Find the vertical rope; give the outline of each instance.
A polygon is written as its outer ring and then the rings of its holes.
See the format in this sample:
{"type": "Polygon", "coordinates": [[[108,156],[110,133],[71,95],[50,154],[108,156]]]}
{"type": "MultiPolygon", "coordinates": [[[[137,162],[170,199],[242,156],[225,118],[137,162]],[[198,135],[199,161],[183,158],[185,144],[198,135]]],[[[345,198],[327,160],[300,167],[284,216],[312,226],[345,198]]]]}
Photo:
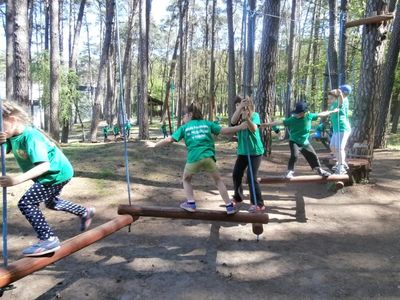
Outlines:
{"type": "MultiPolygon", "coordinates": [[[[2,191],[2,196],[3,194],[2,201],[2,222],[3,220],[2,226],[3,252],[3,256],[4,266],[7,267],[8,265],[8,251],[7,240],[8,230],[7,201],[7,188],[3,186],[2,191]]],[[[5,149],[5,145],[3,143],[1,146],[1,164],[2,164],[1,168],[2,176],[6,175],[5,149]]],[[[3,102],[1,98],[0,101],[0,132],[3,132],[3,102]]]]}
{"type": "Polygon", "coordinates": [[[118,0],[115,1],[116,9],[116,22],[117,44],[118,61],[119,83],[120,87],[119,98],[119,103],[120,119],[123,125],[122,128],[124,143],[124,148],[125,170],[125,175],[127,184],[128,198],[128,202],[131,206],[131,191],[130,184],[129,165],[128,156],[127,143],[126,130],[125,125],[127,120],[126,117],[124,102],[124,86],[122,70],[121,55],[120,39],[119,24],[119,11],[118,0]]]}

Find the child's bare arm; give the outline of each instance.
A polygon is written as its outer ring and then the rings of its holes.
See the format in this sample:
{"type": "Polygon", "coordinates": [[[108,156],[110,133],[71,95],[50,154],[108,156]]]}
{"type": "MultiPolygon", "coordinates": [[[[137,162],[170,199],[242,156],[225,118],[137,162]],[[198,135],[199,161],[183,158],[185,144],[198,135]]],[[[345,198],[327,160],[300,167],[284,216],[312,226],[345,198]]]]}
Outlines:
{"type": "Polygon", "coordinates": [[[222,127],[220,133],[221,134],[227,135],[232,134],[245,129],[247,128],[247,123],[245,122],[237,126],[227,127],[222,127]]]}
{"type": "Polygon", "coordinates": [[[5,187],[17,185],[26,181],[36,178],[45,173],[50,169],[50,163],[48,162],[43,162],[38,164],[34,167],[28,171],[20,175],[12,177],[10,176],[4,176],[0,177],[0,186],[5,187]]]}
{"type": "Polygon", "coordinates": [[[172,143],[176,141],[171,137],[168,137],[156,143],[150,141],[146,141],[146,146],[149,148],[163,147],[164,146],[172,143]]]}
{"type": "Polygon", "coordinates": [[[279,125],[283,125],[283,121],[273,121],[275,122],[270,122],[261,124],[260,127],[263,128],[275,126],[279,125]]]}

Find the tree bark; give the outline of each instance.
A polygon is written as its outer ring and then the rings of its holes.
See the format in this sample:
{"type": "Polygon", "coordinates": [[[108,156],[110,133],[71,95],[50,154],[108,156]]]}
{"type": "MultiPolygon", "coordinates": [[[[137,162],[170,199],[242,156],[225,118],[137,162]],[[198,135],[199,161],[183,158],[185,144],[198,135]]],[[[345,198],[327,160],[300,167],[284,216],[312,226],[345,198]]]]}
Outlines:
{"type": "Polygon", "coordinates": [[[336,33],[336,25],[337,5],[336,0],[329,0],[329,30],[328,47],[327,51],[328,59],[327,64],[328,70],[329,88],[327,89],[334,89],[338,87],[338,56],[337,52],[336,33]]]}
{"type": "Polygon", "coordinates": [[[114,0],[106,0],[106,26],[99,68],[94,102],[92,108],[92,115],[90,137],[91,142],[97,142],[97,128],[100,120],[101,106],[101,98],[103,94],[104,90],[105,80],[104,76],[106,67],[107,67],[109,56],[109,50],[112,38],[112,32],[114,13],[114,0]]]}
{"type": "Polygon", "coordinates": [[[140,0],[139,5],[139,66],[140,70],[139,81],[140,82],[139,87],[138,113],[139,129],[139,139],[149,139],[148,109],[148,96],[147,92],[148,86],[148,31],[147,26],[146,16],[148,8],[148,0],[140,0]]]}
{"type": "Polygon", "coordinates": [[[60,59],[59,36],[59,1],[51,1],[50,4],[50,135],[54,140],[59,141],[60,137],[59,110],[59,99],[60,77],[59,68],[60,70],[60,59]]]}
{"type": "Polygon", "coordinates": [[[15,15],[14,8],[14,0],[7,0],[6,13],[6,98],[11,101],[14,99],[14,90],[13,86],[15,69],[14,68],[14,13],[15,15]]]}
{"type": "Polygon", "coordinates": [[[288,66],[287,73],[287,80],[286,103],[286,109],[285,113],[288,118],[291,112],[291,101],[293,98],[293,85],[294,79],[293,81],[294,69],[294,51],[295,47],[294,42],[295,42],[296,12],[296,0],[292,0],[291,13],[290,27],[289,42],[288,49],[287,66],[288,66]]]}
{"type": "Polygon", "coordinates": [[[72,43],[69,61],[69,69],[71,69],[75,70],[76,68],[76,64],[78,53],[78,48],[82,23],[86,1],[87,0],[81,0],[80,6],[78,14],[74,31],[73,43],[72,43]]]}
{"type": "MultiPolygon", "coordinates": [[[[380,96],[381,74],[385,50],[387,25],[382,24],[380,25],[375,24],[371,25],[364,25],[362,36],[362,58],[361,63],[360,78],[353,119],[353,125],[352,134],[349,143],[350,154],[359,154],[360,148],[353,147],[355,143],[364,144],[368,153],[372,159],[378,104],[380,96]]],[[[376,12],[380,12],[384,10],[386,3],[384,0],[368,0],[366,6],[366,17],[370,16],[376,12]]]]}
{"type": "Polygon", "coordinates": [[[340,19],[339,24],[340,22],[339,39],[339,47],[338,66],[339,74],[338,81],[339,85],[345,84],[346,80],[346,40],[347,42],[346,30],[345,25],[347,21],[347,12],[348,0],[341,0],[340,9],[340,19]]]}
{"type": "Polygon", "coordinates": [[[227,14],[228,36],[228,116],[230,120],[235,110],[234,103],[236,95],[236,90],[235,57],[234,39],[233,18],[233,9],[232,0],[227,0],[227,14]]]}
{"type": "Polygon", "coordinates": [[[393,119],[392,124],[391,133],[396,134],[398,129],[398,125],[400,116],[400,92],[397,97],[397,99],[393,115],[393,119]]]}
{"type": "Polygon", "coordinates": [[[375,143],[374,148],[385,148],[387,143],[386,133],[389,125],[389,109],[391,106],[391,98],[395,79],[396,67],[398,62],[398,58],[400,49],[400,2],[398,2],[393,26],[390,40],[386,57],[385,68],[384,66],[382,85],[381,90],[381,94],[377,124],[376,129],[375,139],[375,143]]]}
{"type": "Polygon", "coordinates": [[[27,0],[15,0],[14,4],[14,59],[15,73],[13,86],[14,88],[14,100],[25,105],[30,105],[29,96],[29,80],[28,82],[29,67],[28,22],[28,4],[27,0]]]}
{"type": "Polygon", "coordinates": [[[255,33],[255,16],[256,0],[248,0],[248,8],[249,10],[247,14],[248,17],[247,22],[247,47],[245,56],[244,79],[244,95],[252,96],[253,86],[254,62],[254,55],[255,33]]]}
{"type": "Polygon", "coordinates": [[[213,120],[215,113],[215,57],[214,59],[215,51],[215,22],[216,14],[215,16],[216,4],[216,0],[213,0],[212,6],[211,27],[211,48],[210,69],[210,77],[209,98],[209,120],[213,120]]]}

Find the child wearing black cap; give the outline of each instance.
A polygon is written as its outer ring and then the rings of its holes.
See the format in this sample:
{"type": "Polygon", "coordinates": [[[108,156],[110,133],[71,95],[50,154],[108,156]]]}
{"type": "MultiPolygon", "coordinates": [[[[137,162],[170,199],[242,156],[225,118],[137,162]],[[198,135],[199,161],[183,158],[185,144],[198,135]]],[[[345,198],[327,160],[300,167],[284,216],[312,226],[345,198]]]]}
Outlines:
{"type": "Polygon", "coordinates": [[[329,111],[318,113],[313,113],[307,112],[307,103],[302,101],[296,104],[296,109],[292,112],[292,116],[287,118],[282,121],[278,121],[262,124],[261,127],[280,125],[284,125],[289,131],[289,144],[291,155],[288,164],[288,171],[285,177],[291,179],[294,175],[294,167],[298,158],[299,152],[301,152],[313,170],[319,175],[326,177],[330,175],[330,173],[322,169],[319,160],[313,147],[309,142],[309,138],[312,122],[318,119],[318,117],[325,117],[337,111],[329,111]]]}

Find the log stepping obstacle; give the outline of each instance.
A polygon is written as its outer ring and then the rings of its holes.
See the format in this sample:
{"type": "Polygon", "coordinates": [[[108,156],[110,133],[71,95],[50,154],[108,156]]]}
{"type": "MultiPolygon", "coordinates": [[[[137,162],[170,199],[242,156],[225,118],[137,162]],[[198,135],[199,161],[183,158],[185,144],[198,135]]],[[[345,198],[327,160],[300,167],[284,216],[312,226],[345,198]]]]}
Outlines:
{"type": "Polygon", "coordinates": [[[62,243],[60,249],[53,253],[47,255],[35,257],[26,257],[9,264],[7,268],[0,268],[0,296],[6,288],[8,286],[12,283],[45,267],[69,255],[86,247],[127,226],[137,220],[140,217],[129,215],[120,215],[110,221],[67,240],[62,243]]]}
{"type": "MultiPolygon", "coordinates": [[[[345,160],[349,168],[350,179],[355,183],[358,183],[369,180],[369,175],[372,170],[371,164],[369,158],[357,157],[350,157],[345,160]]],[[[332,168],[337,162],[330,156],[319,156],[319,160],[328,168],[332,168]]]]}
{"type": "Polygon", "coordinates": [[[257,241],[259,235],[263,233],[263,228],[262,224],[267,224],[269,220],[268,214],[254,213],[248,213],[238,212],[235,214],[227,215],[225,211],[219,211],[202,209],[198,209],[194,212],[188,212],[179,208],[163,207],[148,207],[124,205],[120,205],[118,209],[118,214],[129,214],[133,216],[139,216],[154,217],[178,219],[190,219],[214,221],[244,223],[252,223],[252,227],[253,233],[257,235],[257,241]]]}
{"type": "Polygon", "coordinates": [[[199,209],[194,212],[187,212],[179,208],[161,207],[144,207],[138,206],[120,205],[118,209],[118,216],[110,221],[76,236],[61,243],[61,248],[53,253],[36,257],[25,257],[10,264],[5,268],[0,268],[0,298],[3,293],[14,282],[43,268],[96,242],[129,225],[137,220],[142,216],[157,217],[179,219],[191,219],[228,222],[243,223],[253,223],[253,232],[258,235],[263,232],[262,224],[267,224],[269,219],[267,214],[251,213],[238,213],[231,215],[227,215],[225,211],[218,211],[199,209]]]}

